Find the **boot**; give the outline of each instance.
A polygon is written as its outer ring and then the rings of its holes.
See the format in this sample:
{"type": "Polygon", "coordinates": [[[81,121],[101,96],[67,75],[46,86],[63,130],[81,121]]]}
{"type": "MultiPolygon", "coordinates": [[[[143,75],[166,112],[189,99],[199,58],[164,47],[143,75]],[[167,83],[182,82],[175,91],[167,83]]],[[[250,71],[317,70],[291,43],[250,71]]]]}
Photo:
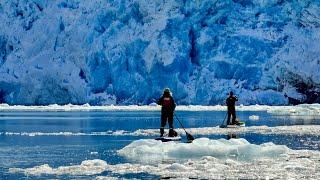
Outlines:
{"type": "Polygon", "coordinates": [[[177,136],[177,132],[172,129],[170,129],[169,132],[169,137],[176,137],[177,136]]]}
{"type": "Polygon", "coordinates": [[[240,125],[240,122],[237,118],[233,123],[233,124],[238,125],[240,125]]]}
{"type": "Polygon", "coordinates": [[[164,132],[164,128],[160,128],[160,137],[163,137],[164,132]]]}

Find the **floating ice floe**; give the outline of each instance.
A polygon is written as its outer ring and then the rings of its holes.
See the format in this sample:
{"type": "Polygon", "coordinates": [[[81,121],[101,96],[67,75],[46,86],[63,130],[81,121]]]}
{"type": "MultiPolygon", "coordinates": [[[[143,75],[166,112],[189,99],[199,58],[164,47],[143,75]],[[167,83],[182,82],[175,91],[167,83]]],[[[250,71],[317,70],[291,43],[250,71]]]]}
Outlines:
{"type": "Polygon", "coordinates": [[[98,152],[90,152],[90,155],[98,155],[98,152]]]}
{"type": "MultiPolygon", "coordinates": [[[[243,134],[249,133],[264,134],[276,134],[297,135],[319,135],[320,133],[320,125],[295,125],[293,126],[277,126],[273,127],[263,126],[251,126],[247,127],[231,128],[208,127],[194,128],[187,128],[187,130],[190,134],[197,135],[221,135],[230,133],[243,134]]],[[[145,136],[155,136],[159,134],[159,130],[157,129],[140,129],[138,130],[133,132],[129,132],[128,135],[145,136]]],[[[180,134],[184,134],[184,130],[182,129],[176,129],[176,131],[180,134]]]]}
{"type": "MultiPolygon", "coordinates": [[[[234,128],[205,127],[197,128],[187,128],[186,130],[190,133],[194,135],[221,135],[230,133],[243,134],[247,133],[266,134],[275,134],[298,135],[320,135],[320,125],[294,125],[292,126],[278,126],[274,127],[262,126],[254,126],[234,128]]],[[[29,137],[36,136],[159,136],[159,129],[139,129],[135,131],[117,130],[118,131],[95,132],[91,132],[87,133],[79,132],[0,132],[0,135],[11,136],[31,136],[29,137]]],[[[177,128],[176,131],[180,134],[185,134],[184,129],[177,128]]]]}
{"type": "Polygon", "coordinates": [[[21,172],[26,174],[27,175],[32,175],[39,176],[44,174],[57,175],[62,175],[66,174],[71,175],[90,175],[99,174],[107,170],[108,165],[105,161],[97,159],[93,160],[87,160],[83,161],[80,165],[65,166],[61,166],[57,168],[55,168],[51,167],[47,164],[42,165],[24,169],[18,168],[10,168],[9,171],[11,173],[17,173],[21,172]]]}
{"type": "MultiPolygon", "coordinates": [[[[89,104],[79,105],[74,105],[70,104],[66,105],[59,105],[55,104],[46,106],[29,106],[15,105],[11,106],[7,104],[0,104],[0,112],[3,111],[160,111],[161,107],[153,103],[149,105],[139,106],[138,105],[120,106],[111,105],[105,106],[90,106],[89,104]]],[[[241,105],[236,107],[236,111],[265,111],[271,114],[279,116],[287,115],[288,116],[320,116],[320,104],[302,104],[295,106],[278,106],[256,105],[245,106],[241,105]]],[[[188,106],[177,106],[176,110],[179,111],[226,111],[226,106],[217,105],[213,106],[190,105],[188,106]]]]}
{"type": "Polygon", "coordinates": [[[252,120],[259,120],[260,119],[259,116],[256,115],[253,115],[249,116],[249,119],[252,120]]]}
{"type": "Polygon", "coordinates": [[[299,104],[301,105],[293,106],[275,106],[271,108],[267,108],[267,112],[274,115],[278,115],[297,116],[319,116],[320,114],[320,104],[299,104]]]}
{"type": "Polygon", "coordinates": [[[120,155],[136,161],[158,161],[164,159],[181,159],[196,158],[200,158],[204,156],[211,156],[217,158],[230,158],[230,157],[239,159],[248,160],[265,157],[278,157],[282,154],[285,154],[288,150],[287,146],[279,145],[275,145],[272,143],[268,143],[260,145],[255,145],[250,143],[244,139],[232,139],[228,140],[224,139],[215,140],[211,140],[207,138],[200,138],[195,140],[191,143],[179,143],[173,142],[163,143],[159,141],[151,139],[146,139],[134,141],[122,149],[118,151],[119,156],[120,155]]]}
{"type": "Polygon", "coordinates": [[[267,143],[259,145],[251,144],[244,139],[221,140],[212,140],[204,138],[195,140],[195,142],[191,144],[164,143],[152,140],[141,140],[135,141],[117,152],[121,155],[128,158],[134,160],[127,163],[123,163],[112,165],[102,160],[97,159],[93,160],[85,160],[80,165],[62,166],[55,168],[51,167],[47,164],[42,165],[29,168],[10,168],[9,173],[23,173],[29,176],[38,176],[47,174],[54,175],[68,175],[79,176],[94,175],[98,179],[106,179],[128,174],[146,173],[162,177],[185,178],[229,179],[262,179],[318,179],[320,176],[320,152],[308,150],[292,150],[282,145],[276,145],[272,143],[267,143]],[[105,177],[100,174],[105,171],[111,172],[105,177]]]}
{"type": "MultiPolygon", "coordinates": [[[[136,105],[120,106],[111,105],[103,106],[90,106],[89,104],[79,105],[74,105],[70,104],[66,105],[59,105],[55,104],[46,106],[30,106],[16,105],[0,104],[0,111],[158,111],[162,108],[161,107],[155,103],[151,103],[150,105],[146,105],[140,106],[136,105]]],[[[190,106],[177,106],[176,110],[187,111],[224,111],[228,108],[225,106],[218,105],[214,106],[188,105],[190,106]]],[[[239,110],[243,111],[247,110],[258,111],[265,111],[268,106],[265,106],[255,105],[253,106],[239,106],[239,110]]]]}

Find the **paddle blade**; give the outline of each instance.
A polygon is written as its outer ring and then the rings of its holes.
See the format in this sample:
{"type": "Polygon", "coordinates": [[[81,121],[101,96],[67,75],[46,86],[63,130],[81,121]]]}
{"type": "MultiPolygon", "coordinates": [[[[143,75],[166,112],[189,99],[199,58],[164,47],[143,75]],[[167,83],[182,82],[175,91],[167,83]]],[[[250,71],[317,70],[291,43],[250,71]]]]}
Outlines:
{"type": "Polygon", "coordinates": [[[187,140],[189,141],[193,141],[195,138],[190,134],[186,132],[187,140]]]}

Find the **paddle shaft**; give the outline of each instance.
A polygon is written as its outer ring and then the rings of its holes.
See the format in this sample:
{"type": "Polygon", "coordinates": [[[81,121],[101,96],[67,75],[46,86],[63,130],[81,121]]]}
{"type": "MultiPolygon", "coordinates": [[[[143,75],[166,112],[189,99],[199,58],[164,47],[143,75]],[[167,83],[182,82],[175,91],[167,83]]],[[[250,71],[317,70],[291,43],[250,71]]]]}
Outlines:
{"type": "Polygon", "coordinates": [[[174,115],[178,121],[181,127],[182,127],[186,134],[188,141],[191,142],[195,139],[193,136],[186,131],[181,122],[175,114],[174,115]]]}
{"type": "Polygon", "coordinates": [[[227,112],[222,123],[222,127],[224,125],[228,112],[227,112]]]}
{"type": "Polygon", "coordinates": [[[176,115],[175,113],[174,115],[178,121],[180,125],[186,133],[187,133],[184,127],[176,115]]]}

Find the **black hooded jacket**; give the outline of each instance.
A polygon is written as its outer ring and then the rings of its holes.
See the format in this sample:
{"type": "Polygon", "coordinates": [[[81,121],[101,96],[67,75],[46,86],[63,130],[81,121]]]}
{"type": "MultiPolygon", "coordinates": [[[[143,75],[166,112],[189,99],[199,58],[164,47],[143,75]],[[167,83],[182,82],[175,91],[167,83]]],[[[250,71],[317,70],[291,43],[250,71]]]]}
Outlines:
{"type": "Polygon", "coordinates": [[[237,100],[238,102],[238,98],[237,97],[232,95],[233,96],[229,96],[226,100],[226,102],[228,109],[229,110],[235,110],[235,104],[237,100]]]}
{"type": "Polygon", "coordinates": [[[169,95],[165,94],[163,94],[161,98],[158,100],[157,104],[162,106],[162,112],[172,112],[174,111],[176,106],[175,102],[173,98],[169,93],[169,95]]]}

